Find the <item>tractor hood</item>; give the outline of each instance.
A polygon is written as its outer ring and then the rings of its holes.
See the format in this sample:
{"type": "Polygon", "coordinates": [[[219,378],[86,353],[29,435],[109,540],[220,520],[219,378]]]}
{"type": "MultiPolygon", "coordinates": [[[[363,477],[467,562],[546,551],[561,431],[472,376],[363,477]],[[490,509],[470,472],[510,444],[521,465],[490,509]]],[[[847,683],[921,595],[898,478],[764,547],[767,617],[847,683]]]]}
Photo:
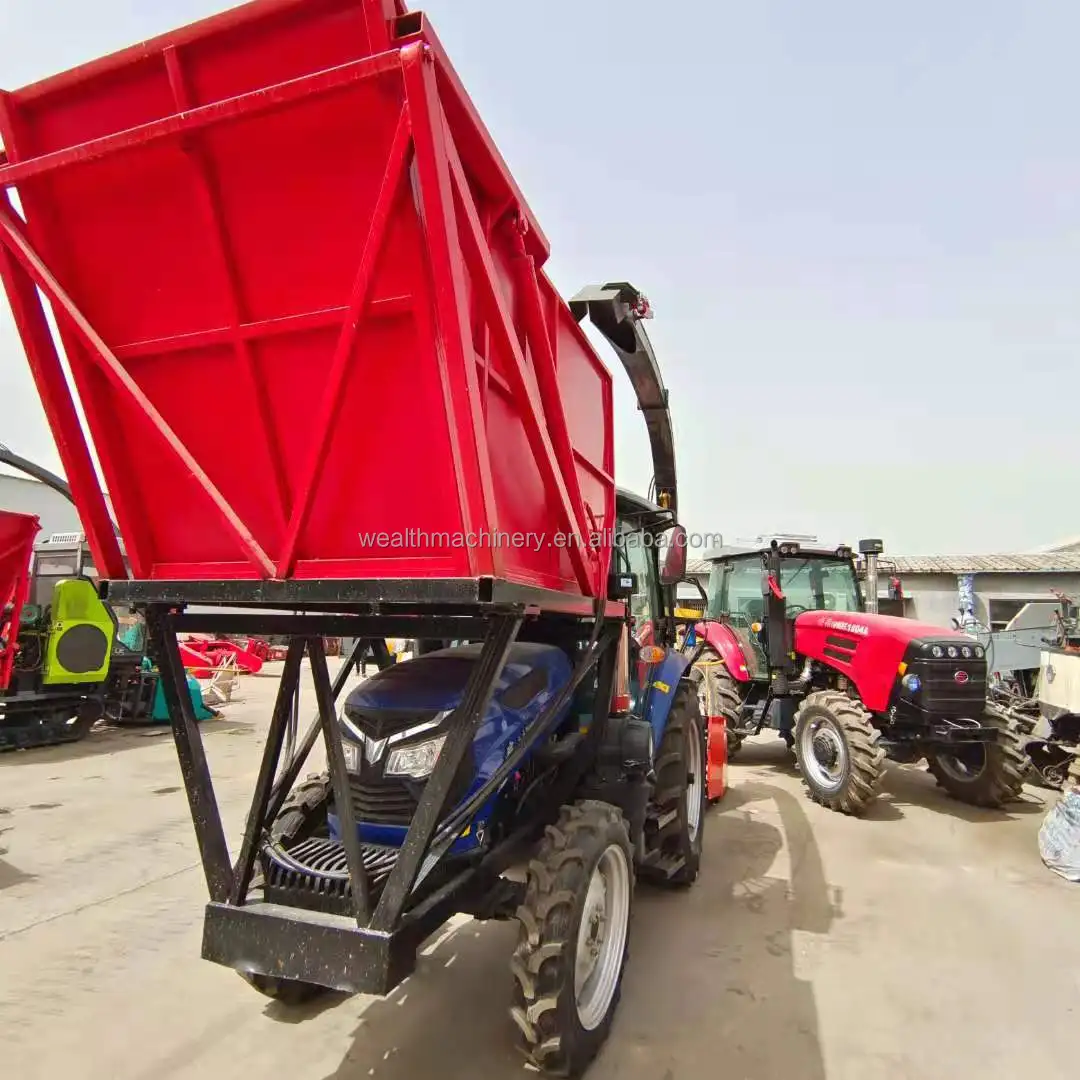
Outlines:
{"type": "Polygon", "coordinates": [[[891,616],[854,612],[830,611],[808,611],[798,615],[795,620],[796,634],[811,629],[816,631],[863,638],[871,636],[875,638],[905,645],[913,641],[945,641],[971,645],[977,640],[970,635],[951,629],[898,616],[891,616]]]}
{"type": "MultiPolygon", "coordinates": [[[[405,713],[437,713],[452,710],[460,704],[469,677],[481,653],[482,645],[474,644],[439,650],[389,667],[372,676],[349,694],[344,707],[345,716],[382,712],[405,713]]],[[[536,689],[545,695],[553,693],[570,677],[571,665],[564,653],[555,646],[518,642],[512,648],[494,691],[494,700],[514,708],[516,694],[506,701],[504,696],[534,672],[543,673],[547,678],[536,678],[536,689]]]]}
{"type": "Polygon", "coordinates": [[[799,614],[795,620],[794,647],[796,654],[825,664],[851,678],[868,710],[879,712],[887,708],[897,681],[912,664],[931,665],[959,685],[963,683],[980,698],[985,695],[986,663],[984,648],[974,637],[949,629],[901,617],[877,615],[858,612],[812,611],[799,614]]]}

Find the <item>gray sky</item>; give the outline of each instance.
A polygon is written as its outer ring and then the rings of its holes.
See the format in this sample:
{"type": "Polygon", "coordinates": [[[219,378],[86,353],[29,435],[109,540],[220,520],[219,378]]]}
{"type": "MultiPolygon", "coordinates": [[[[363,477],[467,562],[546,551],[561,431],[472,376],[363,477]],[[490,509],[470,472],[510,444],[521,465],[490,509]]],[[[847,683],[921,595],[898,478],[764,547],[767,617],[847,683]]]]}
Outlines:
{"type": "MultiPolygon", "coordinates": [[[[914,0],[899,6],[852,0],[682,0],[677,5],[628,0],[429,0],[425,9],[553,244],[549,271],[565,296],[589,281],[628,279],[649,294],[657,314],[649,328],[671,389],[685,525],[735,538],[768,529],[819,533],[825,540],[880,536],[894,552],[986,552],[1026,548],[1078,533],[1076,469],[1080,450],[1076,413],[1080,333],[1080,153],[1075,140],[1080,6],[1063,0],[914,0]]],[[[13,87],[231,5],[213,0],[8,0],[0,6],[0,85],[13,87]]],[[[0,394],[6,406],[0,440],[48,465],[59,464],[5,304],[0,305],[0,394]]],[[[616,372],[619,483],[644,490],[650,475],[646,433],[621,370],[616,372]]]]}

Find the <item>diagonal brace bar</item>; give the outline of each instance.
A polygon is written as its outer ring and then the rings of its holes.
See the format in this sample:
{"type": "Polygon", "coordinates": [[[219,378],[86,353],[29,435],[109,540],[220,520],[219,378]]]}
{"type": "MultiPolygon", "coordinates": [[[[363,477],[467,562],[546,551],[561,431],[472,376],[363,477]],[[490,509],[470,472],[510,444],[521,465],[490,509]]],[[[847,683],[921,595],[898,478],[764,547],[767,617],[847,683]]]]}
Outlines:
{"type": "Polygon", "coordinates": [[[284,553],[277,563],[276,576],[284,579],[291,570],[301,533],[311,511],[319,475],[327,457],[342,399],[341,387],[356,347],[363,315],[369,300],[376,266],[385,244],[394,207],[402,188],[411,151],[411,135],[408,111],[403,107],[398,119],[380,189],[372,215],[346,312],[331,361],[319,413],[312,424],[316,437],[288,527],[284,553]]]}
{"type": "Polygon", "coordinates": [[[267,576],[273,576],[274,565],[220,491],[198,463],[188,449],[102,339],[26,238],[8,210],[0,205],[0,241],[57,308],[57,314],[69,324],[86,348],[90,356],[115,388],[134,402],[214,504],[252,562],[267,576]]]}
{"type": "MultiPolygon", "coordinates": [[[[266,814],[267,820],[273,820],[280,811],[306,760],[314,746],[321,731],[321,713],[311,724],[300,744],[275,784],[269,802],[266,814]]],[[[364,650],[369,645],[373,648],[376,664],[381,670],[391,666],[392,662],[384,639],[357,639],[348,657],[335,676],[331,689],[331,696],[334,703],[339,698],[354,667],[358,666],[364,650]]]]}
{"type": "Polygon", "coordinates": [[[593,574],[584,556],[588,546],[580,542],[584,529],[584,512],[575,502],[567,484],[577,479],[572,467],[565,477],[560,469],[547,418],[535,398],[527,374],[526,364],[511,320],[495,282],[495,270],[462,166],[452,142],[447,140],[448,161],[454,196],[465,222],[463,249],[473,277],[473,284],[483,301],[489,316],[489,328],[498,348],[507,359],[507,375],[523,408],[522,422],[535,460],[548,488],[553,492],[565,523],[577,541],[568,545],[568,552],[579,586],[588,596],[595,588],[593,574]]]}
{"type": "Polygon", "coordinates": [[[296,695],[305,644],[305,638],[294,637],[289,644],[266,740],[265,747],[246,825],[240,853],[234,869],[230,903],[237,905],[243,904],[250,885],[259,843],[270,822],[267,811],[284,740],[296,695]]]}
{"type": "Polygon", "coordinates": [[[341,740],[337,727],[333,693],[329,677],[324,641],[321,637],[310,637],[308,641],[308,650],[333,793],[334,805],[338,815],[350,877],[352,906],[358,925],[363,925],[369,913],[369,883],[362,859],[359,837],[341,740]]]}

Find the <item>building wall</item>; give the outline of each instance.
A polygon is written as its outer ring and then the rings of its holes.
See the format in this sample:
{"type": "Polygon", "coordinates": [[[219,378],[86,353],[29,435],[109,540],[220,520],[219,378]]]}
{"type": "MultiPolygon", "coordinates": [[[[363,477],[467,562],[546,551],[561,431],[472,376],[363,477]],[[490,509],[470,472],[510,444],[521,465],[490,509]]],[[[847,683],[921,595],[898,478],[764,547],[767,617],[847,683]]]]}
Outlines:
{"type": "MultiPolygon", "coordinates": [[[[974,576],[975,617],[986,626],[991,623],[989,600],[1053,600],[1052,588],[1075,597],[1080,596],[1080,574],[997,573],[993,574],[978,574],[974,576]]],[[[906,615],[933,624],[947,626],[951,625],[951,619],[959,613],[957,580],[954,574],[909,574],[901,576],[906,615]]]]}
{"type": "Polygon", "coordinates": [[[38,535],[39,540],[44,539],[53,533],[82,531],[75,507],[62,495],[40,482],[23,477],[0,474],[0,509],[21,513],[38,515],[41,522],[41,531],[38,535]]]}

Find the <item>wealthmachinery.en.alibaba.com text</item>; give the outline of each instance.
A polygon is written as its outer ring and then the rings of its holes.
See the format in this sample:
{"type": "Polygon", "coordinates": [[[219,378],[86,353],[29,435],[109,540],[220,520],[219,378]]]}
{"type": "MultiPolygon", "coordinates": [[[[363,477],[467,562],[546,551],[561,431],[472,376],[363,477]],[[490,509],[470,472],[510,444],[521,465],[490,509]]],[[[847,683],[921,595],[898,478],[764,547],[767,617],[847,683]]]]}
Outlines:
{"type": "MultiPolygon", "coordinates": [[[[360,543],[367,548],[511,548],[538,551],[544,548],[567,548],[577,545],[596,549],[608,546],[627,547],[667,547],[672,541],[670,533],[655,535],[638,532],[593,531],[583,535],[566,532],[514,532],[502,530],[456,531],[430,531],[412,528],[390,532],[359,533],[360,543]]],[[[684,542],[688,547],[704,549],[723,545],[720,533],[686,533],[684,542]]]]}

